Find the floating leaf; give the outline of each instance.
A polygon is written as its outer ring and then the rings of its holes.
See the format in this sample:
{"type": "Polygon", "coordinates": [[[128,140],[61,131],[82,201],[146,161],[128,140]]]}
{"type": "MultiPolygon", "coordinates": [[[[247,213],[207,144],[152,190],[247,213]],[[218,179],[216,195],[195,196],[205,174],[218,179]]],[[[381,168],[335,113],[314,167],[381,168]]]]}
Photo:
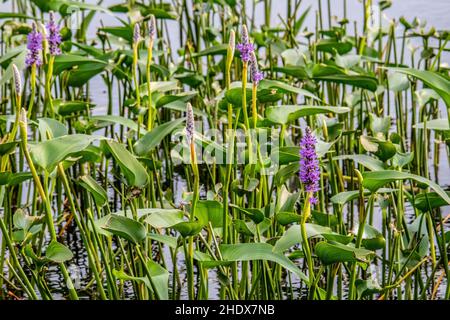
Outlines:
{"type": "Polygon", "coordinates": [[[177,243],[178,241],[176,237],[171,236],[163,234],[149,233],[148,236],[148,238],[162,243],[174,249],[177,247],[177,243]]]}
{"type": "Polygon", "coordinates": [[[293,175],[299,171],[299,163],[297,162],[298,163],[293,163],[283,167],[275,174],[274,178],[274,182],[276,186],[281,186],[285,183],[287,179],[290,179],[293,175]]]}
{"type": "Polygon", "coordinates": [[[417,124],[412,127],[419,129],[424,129],[426,125],[427,130],[446,131],[450,131],[450,127],[449,123],[447,119],[434,119],[426,122],[426,124],[423,122],[417,124]]]}
{"type": "Polygon", "coordinates": [[[18,144],[18,142],[14,141],[12,142],[8,142],[0,143],[0,156],[2,156],[10,154],[14,152],[18,144]]]}
{"type": "MultiPolygon", "coordinates": [[[[425,212],[429,211],[429,208],[433,209],[448,205],[448,201],[447,203],[440,195],[435,192],[428,192],[426,193],[422,193],[417,195],[414,200],[414,206],[423,212],[425,212]]],[[[450,197],[450,190],[445,193],[450,197]]]]}
{"type": "MultiPolygon", "coordinates": [[[[274,252],[282,252],[290,248],[295,245],[302,243],[301,229],[299,225],[293,225],[288,229],[276,243],[274,247],[274,252]]],[[[331,233],[332,231],[330,228],[321,226],[316,224],[306,223],[305,225],[306,233],[308,238],[319,236],[323,233],[331,233]]]]}
{"type": "Polygon", "coordinates": [[[322,241],[318,243],[315,247],[315,251],[317,255],[323,264],[328,265],[335,263],[352,262],[363,262],[367,263],[375,256],[374,252],[364,249],[352,247],[350,245],[346,245],[338,243],[330,243],[322,241]]]}
{"type": "Polygon", "coordinates": [[[248,223],[240,219],[234,219],[233,221],[233,225],[235,230],[237,233],[245,235],[251,237],[255,235],[255,233],[250,227],[250,222],[248,222],[248,223]]]}
{"type": "Polygon", "coordinates": [[[369,76],[357,75],[335,74],[333,75],[314,76],[314,80],[321,81],[331,82],[345,84],[360,88],[369,90],[373,92],[377,91],[378,85],[377,79],[369,76]]]}
{"type": "Polygon", "coordinates": [[[375,138],[361,135],[360,138],[360,142],[364,149],[376,155],[381,161],[386,161],[392,158],[396,154],[397,150],[395,146],[392,142],[380,140],[375,138]]]}
{"type": "MultiPolygon", "coordinates": [[[[158,298],[162,300],[168,300],[168,288],[169,272],[156,262],[149,260],[147,263],[147,267],[149,270],[150,275],[158,295],[158,298]]],[[[147,277],[135,277],[127,275],[124,271],[120,270],[112,270],[115,277],[121,280],[125,280],[141,282],[145,284],[147,288],[153,292],[153,288],[150,281],[147,277]]]]}
{"type": "Polygon", "coordinates": [[[121,144],[111,140],[106,142],[109,149],[111,153],[115,159],[118,163],[129,185],[140,187],[144,187],[148,182],[149,178],[147,173],[145,169],[139,161],[121,144]]]}
{"type": "Polygon", "coordinates": [[[396,72],[388,75],[388,79],[389,89],[394,92],[400,92],[406,90],[410,87],[410,83],[407,76],[402,73],[396,72]]]}
{"type": "Polygon", "coordinates": [[[73,258],[73,254],[69,248],[68,248],[64,245],[56,241],[52,241],[47,248],[46,252],[45,257],[49,260],[56,263],[62,263],[66,261],[70,260],[73,258]]]}
{"type": "Polygon", "coordinates": [[[136,220],[115,214],[110,214],[106,220],[103,225],[99,226],[103,229],[115,235],[137,244],[143,241],[146,237],[146,229],[144,225],[136,220]]]}
{"type": "Polygon", "coordinates": [[[42,142],[36,144],[30,145],[30,152],[34,163],[49,172],[59,163],[72,154],[83,150],[95,140],[104,139],[103,137],[80,134],[74,134],[72,135],[66,135],[42,142]]]}
{"type": "Polygon", "coordinates": [[[165,94],[158,98],[156,102],[156,108],[160,108],[166,105],[174,102],[179,101],[186,103],[187,102],[196,96],[197,96],[198,92],[196,91],[186,91],[188,92],[184,92],[176,94],[165,94]]]}
{"type": "Polygon", "coordinates": [[[405,180],[409,179],[417,181],[419,183],[426,185],[435,190],[436,193],[448,204],[450,204],[450,197],[438,184],[420,176],[404,172],[397,171],[391,170],[382,170],[384,171],[371,172],[367,172],[363,173],[363,186],[375,193],[378,189],[387,184],[399,180],[405,180]]]}
{"type": "Polygon", "coordinates": [[[315,222],[322,226],[331,227],[338,225],[338,220],[336,216],[332,214],[329,214],[321,212],[316,210],[312,210],[311,213],[313,218],[315,222]]]}
{"type": "Polygon", "coordinates": [[[133,40],[133,28],[129,25],[125,25],[127,26],[113,26],[103,27],[98,29],[98,32],[101,32],[110,34],[119,38],[121,38],[131,43],[133,40]]]}
{"type": "Polygon", "coordinates": [[[226,55],[227,53],[228,44],[221,44],[219,45],[211,46],[197,53],[194,53],[192,56],[193,58],[198,57],[207,56],[222,55],[226,55]]]}
{"type": "Polygon", "coordinates": [[[275,218],[277,222],[281,225],[285,226],[289,224],[295,223],[299,223],[301,219],[301,216],[298,214],[290,212],[280,212],[276,214],[275,218]]]}
{"type": "Polygon", "coordinates": [[[107,65],[103,63],[92,63],[86,64],[80,66],[76,69],[70,71],[68,76],[67,85],[74,87],[81,87],[88,83],[92,78],[104,71],[107,65]]]}
{"type": "Polygon", "coordinates": [[[223,225],[223,207],[222,203],[214,200],[198,200],[195,211],[195,216],[206,225],[210,222],[213,228],[220,227],[223,225]]]}
{"type": "Polygon", "coordinates": [[[0,186],[7,185],[12,186],[21,184],[23,182],[32,178],[32,173],[30,172],[20,172],[16,173],[6,172],[0,172],[0,186]]]}
{"type": "Polygon", "coordinates": [[[171,227],[184,221],[183,218],[184,215],[182,211],[177,209],[165,209],[153,208],[151,209],[141,209],[140,212],[141,214],[146,216],[144,221],[153,227],[158,229],[171,227]]]}
{"type": "Polygon", "coordinates": [[[54,119],[48,118],[40,118],[38,121],[38,126],[40,134],[42,141],[48,140],[47,135],[49,133],[51,138],[55,138],[63,136],[68,134],[68,130],[66,126],[60,122],[54,119]]]}
{"type": "Polygon", "coordinates": [[[351,54],[341,55],[337,54],[335,58],[336,65],[337,65],[342,68],[347,69],[349,69],[359,64],[361,60],[361,56],[359,55],[351,54]]]}
{"type": "MultiPolygon", "coordinates": [[[[121,125],[137,132],[138,130],[138,124],[134,121],[128,118],[122,117],[123,116],[107,115],[96,115],[98,116],[94,116],[90,117],[91,120],[98,121],[110,122],[112,123],[121,125]]],[[[142,127],[141,126],[140,133],[144,135],[147,131],[142,127]]]]}
{"type": "MultiPolygon", "coordinates": [[[[150,86],[152,94],[159,93],[163,93],[169,91],[176,90],[179,88],[178,83],[177,81],[150,81],[150,86]]],[[[141,95],[148,95],[148,86],[147,82],[140,86],[140,89],[141,95]]]]}
{"type": "Polygon", "coordinates": [[[93,108],[95,105],[88,102],[82,101],[67,101],[55,100],[54,102],[54,106],[57,114],[61,115],[62,116],[66,116],[74,114],[74,113],[85,112],[89,111],[89,109],[93,108]]]}
{"type": "Polygon", "coordinates": [[[388,136],[389,130],[391,126],[391,122],[392,120],[390,116],[380,117],[372,113],[369,113],[369,122],[370,128],[374,135],[379,136],[376,134],[381,133],[386,137],[388,136]]]}
{"type": "Polygon", "coordinates": [[[264,213],[261,209],[253,208],[242,208],[238,206],[235,206],[233,205],[234,208],[248,216],[253,222],[257,224],[258,224],[265,220],[263,219],[265,218],[264,213]]]}
{"type": "Polygon", "coordinates": [[[295,207],[300,198],[300,192],[292,193],[291,195],[283,186],[281,194],[278,201],[281,206],[279,210],[280,212],[284,211],[285,212],[293,212],[295,211],[295,207]]]}
{"type": "Polygon", "coordinates": [[[358,295],[359,298],[363,298],[363,297],[377,293],[381,293],[382,289],[378,282],[374,279],[370,279],[364,280],[360,279],[356,279],[355,284],[357,289],[358,295]]]}
{"type": "Polygon", "coordinates": [[[78,182],[95,200],[96,204],[100,206],[104,206],[107,203],[108,199],[107,193],[101,185],[90,176],[88,175],[84,175],[79,178],[78,182]]]}
{"type": "Polygon", "coordinates": [[[33,225],[38,224],[43,222],[44,216],[31,216],[26,214],[23,210],[19,208],[14,214],[13,219],[14,227],[18,229],[25,230],[23,231],[28,232],[33,225]]]}
{"type": "Polygon", "coordinates": [[[367,224],[364,227],[363,237],[362,242],[362,246],[367,249],[369,250],[373,250],[373,251],[385,248],[386,243],[385,239],[381,233],[376,229],[372,226],[367,224]]]}
{"type": "Polygon", "coordinates": [[[421,80],[428,86],[437,92],[442,98],[446,104],[448,109],[450,107],[450,81],[445,78],[439,74],[435,72],[426,70],[421,70],[409,68],[394,68],[392,67],[388,69],[393,71],[403,73],[412,76],[421,80]]]}
{"type": "Polygon", "coordinates": [[[361,154],[359,155],[344,155],[333,157],[333,160],[352,160],[362,165],[370,170],[374,171],[378,171],[386,169],[386,165],[381,161],[375,158],[368,155],[365,155],[361,154]]]}
{"type": "Polygon", "coordinates": [[[172,228],[178,231],[184,237],[188,237],[196,235],[201,231],[204,226],[204,224],[198,221],[194,221],[190,222],[182,222],[175,225],[172,228]]]}
{"type": "Polygon", "coordinates": [[[316,45],[316,47],[317,51],[321,51],[326,52],[333,54],[337,53],[341,55],[347,53],[352,50],[353,46],[352,43],[348,42],[339,42],[335,40],[331,39],[321,39],[316,45]]]}
{"type": "Polygon", "coordinates": [[[90,65],[94,64],[98,64],[106,66],[106,62],[99,60],[80,55],[64,54],[55,57],[54,66],[54,73],[59,74],[66,70],[73,68],[75,66],[80,66],[86,64],[90,65]]]}
{"type": "Polygon", "coordinates": [[[259,83],[258,88],[258,89],[261,95],[263,89],[264,90],[269,90],[271,91],[276,90],[277,92],[286,93],[292,93],[296,94],[317,100],[320,100],[317,96],[310,92],[304,89],[299,88],[280,81],[274,80],[264,79],[259,83]]]}
{"type": "Polygon", "coordinates": [[[284,165],[299,161],[300,160],[300,156],[299,151],[300,153],[300,147],[295,146],[292,146],[288,147],[281,147],[273,151],[276,160],[277,158],[278,160],[278,164],[280,165],[284,165]]]}
{"type": "Polygon", "coordinates": [[[217,265],[224,264],[236,261],[246,261],[265,260],[272,261],[280,265],[289,271],[295,274],[300,278],[307,283],[309,281],[307,277],[295,264],[282,254],[273,251],[273,247],[269,244],[265,243],[239,243],[241,244],[220,245],[220,251],[222,255],[222,261],[202,261],[203,265],[212,267],[217,265]]]}
{"type": "Polygon", "coordinates": [[[287,105],[282,106],[276,106],[270,107],[266,109],[266,117],[271,121],[275,123],[282,124],[286,124],[290,122],[294,121],[301,117],[309,116],[319,114],[341,114],[346,113],[350,111],[350,109],[346,107],[339,107],[317,106],[307,106],[287,105]]]}
{"type": "Polygon", "coordinates": [[[180,118],[173,121],[167,122],[155,128],[151,131],[146,134],[134,144],[134,149],[137,155],[142,156],[146,155],[152,151],[155,147],[159,145],[164,138],[175,130],[179,126],[185,121],[185,118],[180,118]]]}

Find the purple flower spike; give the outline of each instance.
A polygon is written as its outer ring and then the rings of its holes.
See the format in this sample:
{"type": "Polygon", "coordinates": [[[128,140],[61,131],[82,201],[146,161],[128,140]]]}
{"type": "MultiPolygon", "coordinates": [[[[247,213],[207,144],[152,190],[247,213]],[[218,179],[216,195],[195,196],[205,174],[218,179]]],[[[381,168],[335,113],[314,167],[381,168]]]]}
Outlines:
{"type": "Polygon", "coordinates": [[[244,62],[249,62],[251,58],[251,54],[254,50],[254,48],[253,44],[250,43],[246,44],[239,43],[236,47],[240,52],[241,54],[241,60],[244,62]]]}
{"type": "Polygon", "coordinates": [[[60,27],[57,25],[54,13],[53,11],[50,11],[50,18],[49,22],[46,26],[47,31],[48,35],[47,38],[49,45],[49,47],[50,55],[55,56],[60,55],[61,51],[60,46],[62,41],[62,37],[60,31],[60,27]]]}
{"type": "Polygon", "coordinates": [[[237,44],[236,48],[240,51],[241,56],[241,60],[244,62],[249,62],[251,59],[251,55],[254,51],[254,46],[253,44],[249,42],[249,37],[247,29],[245,25],[242,26],[241,43],[237,44]]]}
{"type": "Polygon", "coordinates": [[[155,37],[156,39],[157,31],[156,20],[154,15],[152,15],[150,16],[149,27],[149,37],[151,41],[154,41],[155,37]]]}
{"type": "Polygon", "coordinates": [[[42,61],[40,55],[40,53],[42,49],[42,43],[43,37],[41,33],[37,30],[37,26],[34,22],[32,25],[32,31],[28,34],[27,39],[27,45],[28,53],[26,59],[26,63],[27,67],[31,67],[31,66],[35,65],[38,67],[42,65],[42,61]]]}
{"type": "Polygon", "coordinates": [[[134,28],[133,35],[133,39],[135,46],[136,44],[137,46],[141,39],[141,31],[139,23],[135,23],[134,28]]]}
{"type": "MultiPolygon", "coordinates": [[[[301,181],[304,186],[306,192],[313,194],[319,190],[320,171],[318,158],[315,147],[317,142],[311,131],[308,126],[305,131],[305,136],[301,139],[300,148],[300,169],[299,176],[301,181]]],[[[316,197],[311,196],[309,200],[312,205],[316,205],[318,201],[316,197]]]]}
{"type": "Polygon", "coordinates": [[[259,81],[261,81],[264,77],[263,78],[263,73],[259,71],[258,62],[256,58],[256,56],[254,52],[251,53],[250,66],[250,71],[251,77],[253,84],[258,85],[259,81]]]}

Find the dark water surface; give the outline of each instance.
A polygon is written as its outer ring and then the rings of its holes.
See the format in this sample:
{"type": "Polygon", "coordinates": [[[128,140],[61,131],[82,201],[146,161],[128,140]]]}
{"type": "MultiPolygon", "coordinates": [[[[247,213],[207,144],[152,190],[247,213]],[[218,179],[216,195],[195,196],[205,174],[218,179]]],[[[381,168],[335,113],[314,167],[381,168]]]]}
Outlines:
{"type": "MultiPolygon", "coordinates": [[[[397,18],[403,15],[410,20],[416,16],[439,29],[449,29],[450,0],[434,0],[430,1],[416,0],[394,0],[392,7],[385,12],[387,18],[397,18]]],[[[79,288],[84,291],[80,292],[80,298],[91,298],[96,289],[89,281],[93,278],[87,267],[87,256],[81,239],[77,232],[67,232],[65,236],[67,243],[74,254],[74,258],[68,266],[75,284],[79,288]]],[[[96,77],[90,84],[92,101],[97,105],[93,111],[96,114],[106,114],[109,101],[105,85],[100,77],[96,77]]],[[[450,186],[450,168],[445,148],[441,143],[440,156],[440,165],[436,174],[430,158],[430,173],[432,177],[437,176],[441,186],[450,186]]],[[[47,273],[49,284],[53,292],[61,292],[59,298],[64,298],[63,294],[66,290],[64,282],[57,268],[52,266],[47,273]]],[[[91,37],[95,37],[95,30],[101,25],[116,25],[120,24],[116,18],[103,14],[98,14],[91,25],[90,30],[91,37]]],[[[349,20],[356,20],[360,24],[362,20],[361,2],[348,0],[348,14],[349,20]]],[[[214,270],[209,270],[209,294],[211,299],[218,298],[219,283],[214,270]]],[[[273,25],[279,23],[277,14],[284,16],[286,8],[285,1],[274,1],[272,20],[273,25]]],[[[317,7],[317,0],[304,0],[301,8],[306,8],[311,5],[313,9],[305,24],[314,30],[314,16],[313,12],[317,7]]],[[[332,14],[341,17],[343,16],[342,0],[332,0],[332,14]]],[[[185,182],[179,178],[174,181],[176,196],[180,201],[182,192],[185,191],[185,182]]],[[[186,274],[185,269],[184,255],[181,249],[177,261],[179,274],[186,274]]],[[[303,293],[299,287],[299,280],[292,274],[292,282],[296,289],[293,298],[304,297],[303,293]]],[[[381,227],[380,209],[376,207],[374,212],[375,222],[375,227],[381,227]]],[[[408,222],[412,222],[415,217],[413,209],[409,205],[405,213],[408,222]]],[[[169,22],[169,27],[172,34],[178,35],[178,22],[169,22]]],[[[124,289],[128,298],[133,299],[133,290],[128,282],[124,289]]],[[[5,3],[0,3],[0,11],[5,12],[10,11],[10,0],[5,3]]],[[[108,0],[103,2],[105,6],[121,3],[124,1],[108,0]]],[[[170,253],[166,250],[164,254],[168,263],[168,271],[172,270],[169,257],[170,253]]],[[[379,270],[379,266],[373,265],[369,268],[375,277],[379,270]]],[[[262,14],[257,16],[257,27],[263,23],[262,14]]],[[[179,44],[176,35],[171,41],[176,48],[179,44]]],[[[447,285],[444,279],[438,297],[443,295],[442,289],[447,285]]],[[[326,1],[322,1],[325,18],[327,13],[326,1]]],[[[450,62],[449,54],[443,56],[443,62],[450,62]]],[[[443,208],[444,216],[449,213],[449,207],[443,208]]],[[[187,292],[181,292],[181,297],[187,300],[187,292]]],[[[285,298],[291,298],[289,290],[285,292],[285,298]]],[[[442,107],[442,117],[446,117],[446,110],[442,107]]],[[[446,223],[446,228],[450,230],[450,222],[446,223]]],[[[113,99],[117,99],[117,93],[113,93],[113,99]]],[[[262,10],[262,4],[258,4],[257,8],[262,10]]],[[[97,1],[85,1],[89,3],[94,3],[97,1]]],[[[327,17],[324,24],[327,26],[327,17]]],[[[168,279],[172,282],[172,276],[168,279]]]]}

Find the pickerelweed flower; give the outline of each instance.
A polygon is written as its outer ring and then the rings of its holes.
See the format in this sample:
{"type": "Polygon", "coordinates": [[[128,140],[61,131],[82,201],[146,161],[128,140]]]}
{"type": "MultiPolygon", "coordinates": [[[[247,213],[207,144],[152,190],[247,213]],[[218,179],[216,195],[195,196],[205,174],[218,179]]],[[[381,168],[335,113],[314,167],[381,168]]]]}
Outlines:
{"type": "Polygon", "coordinates": [[[15,92],[17,96],[21,96],[20,95],[22,91],[22,82],[20,73],[16,65],[14,64],[12,64],[13,74],[14,76],[15,92]]]}
{"type": "Polygon", "coordinates": [[[187,103],[186,110],[187,114],[186,127],[186,134],[187,140],[189,144],[192,144],[194,140],[194,129],[195,131],[194,117],[192,105],[189,103],[187,103]]]}
{"type": "Polygon", "coordinates": [[[312,205],[317,204],[317,198],[312,194],[319,190],[320,171],[318,158],[315,147],[317,142],[311,131],[308,126],[305,131],[305,136],[301,139],[300,148],[300,167],[299,176],[301,181],[304,186],[306,192],[309,193],[309,200],[312,205]]]}
{"type": "Polygon", "coordinates": [[[258,85],[259,81],[261,81],[263,78],[263,73],[259,71],[258,62],[256,56],[254,52],[251,53],[250,66],[250,74],[252,81],[254,85],[258,85]]]}
{"type": "Polygon", "coordinates": [[[58,24],[56,22],[55,15],[53,11],[50,11],[49,22],[46,26],[47,32],[48,33],[47,38],[49,45],[49,47],[50,55],[55,56],[59,55],[61,54],[61,50],[60,46],[62,41],[62,37],[60,32],[60,28],[58,24]]]}
{"type": "Polygon", "coordinates": [[[244,24],[242,27],[241,36],[241,43],[237,44],[236,48],[240,51],[241,56],[241,60],[244,62],[249,62],[251,58],[251,52],[252,54],[254,50],[254,46],[253,44],[249,42],[249,37],[247,28],[244,24]]]}
{"type": "Polygon", "coordinates": [[[231,30],[230,33],[228,45],[228,49],[230,53],[230,56],[234,56],[235,48],[235,34],[234,30],[231,30]]]}
{"type": "Polygon", "coordinates": [[[154,15],[152,15],[150,16],[149,25],[149,35],[150,41],[154,41],[155,37],[156,39],[157,29],[156,24],[156,20],[154,15]]]}
{"type": "Polygon", "coordinates": [[[134,44],[137,45],[140,41],[141,40],[140,27],[139,23],[135,23],[134,27],[133,38],[134,44]]]}
{"type": "Polygon", "coordinates": [[[40,55],[40,53],[43,47],[42,44],[43,37],[41,33],[37,30],[37,26],[34,22],[32,25],[32,31],[28,34],[27,39],[27,45],[28,53],[26,59],[26,63],[27,67],[31,67],[31,66],[35,65],[38,67],[42,65],[42,61],[40,55]]]}

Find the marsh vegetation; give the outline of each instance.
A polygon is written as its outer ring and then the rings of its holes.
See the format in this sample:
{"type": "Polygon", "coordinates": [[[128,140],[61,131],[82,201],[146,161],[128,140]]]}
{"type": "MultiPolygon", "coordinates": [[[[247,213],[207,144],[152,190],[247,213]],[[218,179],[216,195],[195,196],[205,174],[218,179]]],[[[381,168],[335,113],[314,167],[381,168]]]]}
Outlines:
{"type": "Polygon", "coordinates": [[[0,53],[0,299],[352,299],[450,299],[449,229],[450,183],[450,94],[448,30],[438,30],[414,17],[384,17],[391,1],[351,0],[336,1],[344,15],[333,16],[330,0],[317,0],[315,6],[306,6],[301,0],[248,2],[239,0],[127,1],[109,6],[69,0],[8,0],[9,11],[0,13],[1,36],[0,53]],[[98,21],[98,15],[108,15],[115,25],[98,21]],[[353,12],[361,12],[363,19],[356,21],[353,12]],[[97,98],[105,93],[106,97],[100,106],[97,98]]]}

